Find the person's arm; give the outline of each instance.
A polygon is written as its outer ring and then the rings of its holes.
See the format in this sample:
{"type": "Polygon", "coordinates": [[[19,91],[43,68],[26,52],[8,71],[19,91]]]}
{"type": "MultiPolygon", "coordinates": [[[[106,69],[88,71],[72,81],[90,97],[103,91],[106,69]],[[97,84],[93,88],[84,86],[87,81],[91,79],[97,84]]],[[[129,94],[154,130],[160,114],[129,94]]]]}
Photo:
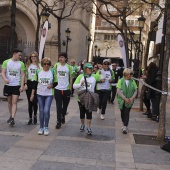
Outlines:
{"type": "Polygon", "coordinates": [[[6,68],[2,68],[2,70],[1,74],[3,79],[5,83],[5,84],[9,84],[9,81],[6,77],[6,68]]]}
{"type": "Polygon", "coordinates": [[[28,88],[27,84],[28,76],[28,69],[25,70],[25,75],[24,88],[26,91],[28,88]]]}
{"type": "Polygon", "coordinates": [[[73,85],[73,88],[76,89],[80,88],[84,83],[84,81],[80,82],[81,79],[83,75],[79,75],[76,79],[73,85]]]}
{"type": "Polygon", "coordinates": [[[130,103],[131,102],[130,99],[126,98],[121,91],[121,89],[117,88],[117,93],[125,102],[126,103],[130,103]]]}
{"type": "Polygon", "coordinates": [[[21,93],[24,89],[25,75],[25,71],[23,70],[21,70],[21,84],[20,91],[21,93]]]}

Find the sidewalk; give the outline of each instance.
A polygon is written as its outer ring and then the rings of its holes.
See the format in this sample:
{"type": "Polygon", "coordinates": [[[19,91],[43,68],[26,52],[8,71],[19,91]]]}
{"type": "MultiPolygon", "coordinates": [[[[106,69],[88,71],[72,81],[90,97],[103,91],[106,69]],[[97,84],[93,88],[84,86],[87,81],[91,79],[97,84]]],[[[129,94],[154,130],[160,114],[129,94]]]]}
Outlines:
{"type": "MultiPolygon", "coordinates": [[[[21,93],[20,99],[24,99],[18,103],[18,109],[16,117],[16,125],[12,128],[5,122],[9,116],[7,106],[7,102],[3,101],[0,101],[0,170],[43,170],[47,169],[58,170],[170,170],[170,154],[160,149],[160,146],[154,145],[135,144],[133,134],[156,135],[158,123],[147,118],[142,113],[137,111],[138,106],[139,104],[137,99],[135,102],[134,107],[131,112],[129,128],[129,133],[126,135],[122,134],[121,129],[122,125],[119,112],[116,101],[114,105],[108,104],[105,120],[101,120],[95,111],[93,115],[92,127],[93,135],[89,136],[84,132],[79,132],[80,124],[78,106],[75,97],[72,98],[68,109],[69,114],[66,117],[66,124],[64,124],[60,130],[55,129],[56,119],[56,113],[55,100],[53,100],[51,111],[51,115],[49,128],[50,132],[50,136],[41,136],[37,135],[39,125],[27,125],[28,118],[27,107],[27,102],[25,93],[21,93]]],[[[167,135],[170,135],[170,109],[168,109],[167,118],[167,135]]],[[[2,93],[3,85],[1,77],[0,78],[0,97],[2,97],[2,93]]]]}

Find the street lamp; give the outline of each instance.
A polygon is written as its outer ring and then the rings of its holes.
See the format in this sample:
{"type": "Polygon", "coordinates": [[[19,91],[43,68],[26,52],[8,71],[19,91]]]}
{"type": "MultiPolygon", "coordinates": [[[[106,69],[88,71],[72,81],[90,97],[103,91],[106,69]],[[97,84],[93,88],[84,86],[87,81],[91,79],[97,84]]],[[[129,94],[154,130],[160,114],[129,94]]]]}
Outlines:
{"type": "Polygon", "coordinates": [[[66,54],[68,51],[68,42],[71,41],[70,36],[71,31],[70,31],[68,27],[65,31],[66,37],[66,54]]]}
{"type": "MultiPolygon", "coordinates": [[[[131,45],[130,52],[130,66],[131,68],[132,56],[132,47],[133,43],[132,45],[133,42],[131,38],[130,41],[131,45]]],[[[132,31],[131,30],[130,34],[133,39],[133,36],[136,34],[132,31]]]]}
{"type": "Polygon", "coordinates": [[[88,40],[88,46],[87,57],[87,61],[88,63],[89,55],[90,44],[92,40],[91,37],[88,37],[87,42],[88,40]]]}
{"type": "Polygon", "coordinates": [[[140,51],[141,53],[140,49],[141,35],[142,30],[144,27],[144,25],[146,18],[145,19],[143,15],[140,15],[142,16],[138,18],[139,24],[140,35],[139,36],[139,40],[138,53],[138,58],[139,60],[140,51]]]}
{"type": "Polygon", "coordinates": [[[41,14],[42,18],[42,22],[45,23],[46,19],[47,21],[50,15],[47,11],[45,11],[41,14]]]}
{"type": "Polygon", "coordinates": [[[97,55],[96,54],[98,46],[97,45],[93,46],[95,47],[95,58],[97,55]]]}

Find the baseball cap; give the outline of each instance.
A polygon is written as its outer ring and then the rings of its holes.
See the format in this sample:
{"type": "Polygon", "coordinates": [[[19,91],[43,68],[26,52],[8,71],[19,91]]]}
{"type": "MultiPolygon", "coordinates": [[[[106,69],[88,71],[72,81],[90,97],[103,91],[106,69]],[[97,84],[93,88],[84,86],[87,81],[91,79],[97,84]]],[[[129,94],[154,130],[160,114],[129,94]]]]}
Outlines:
{"type": "Polygon", "coordinates": [[[93,68],[92,64],[90,63],[85,63],[83,67],[84,69],[87,68],[93,68]]]}
{"type": "Polygon", "coordinates": [[[103,63],[107,62],[110,63],[110,59],[105,59],[104,58],[103,63]]]}

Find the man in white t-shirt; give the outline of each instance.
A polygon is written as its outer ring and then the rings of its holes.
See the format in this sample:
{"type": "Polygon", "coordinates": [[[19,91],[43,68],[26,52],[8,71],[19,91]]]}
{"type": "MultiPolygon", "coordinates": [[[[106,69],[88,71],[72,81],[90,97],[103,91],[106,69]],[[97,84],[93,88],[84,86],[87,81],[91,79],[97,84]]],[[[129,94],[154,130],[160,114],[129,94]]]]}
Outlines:
{"type": "Polygon", "coordinates": [[[54,65],[54,76],[56,83],[57,81],[57,85],[55,88],[55,96],[57,111],[57,120],[56,129],[60,129],[61,127],[61,123],[65,124],[65,116],[67,112],[67,108],[70,101],[71,92],[72,86],[72,67],[66,63],[67,61],[67,54],[65,53],[60,53],[59,56],[59,62],[54,65]]]}
{"type": "Polygon", "coordinates": [[[7,121],[7,123],[8,123],[12,126],[15,124],[14,119],[16,114],[17,106],[17,102],[21,91],[22,92],[24,88],[25,69],[24,63],[20,61],[20,59],[22,55],[22,51],[18,49],[13,49],[12,52],[12,58],[10,59],[5,60],[2,65],[2,77],[5,83],[4,90],[3,89],[4,96],[7,96],[9,112],[10,113],[10,117],[7,121]]]}

